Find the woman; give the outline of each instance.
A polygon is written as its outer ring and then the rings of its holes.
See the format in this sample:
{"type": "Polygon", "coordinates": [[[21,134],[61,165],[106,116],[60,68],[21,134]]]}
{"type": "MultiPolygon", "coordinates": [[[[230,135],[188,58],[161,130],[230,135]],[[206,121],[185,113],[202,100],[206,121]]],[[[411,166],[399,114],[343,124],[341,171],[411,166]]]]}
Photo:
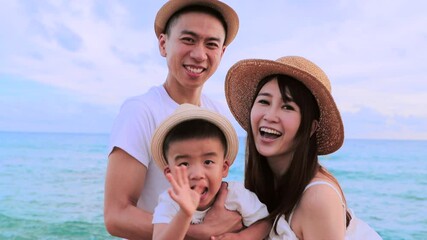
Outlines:
{"type": "Polygon", "coordinates": [[[275,221],[268,237],[272,239],[382,239],[375,231],[359,219],[347,208],[343,192],[337,180],[318,162],[318,156],[332,153],[342,146],[344,138],[344,129],[340,114],[331,94],[329,80],[325,73],[315,64],[302,57],[283,57],[276,61],[257,59],[242,60],[231,67],[227,75],[225,86],[227,101],[231,111],[239,123],[248,133],[245,178],[246,187],[257,194],[261,201],[267,205],[270,213],[266,220],[275,221]]]}

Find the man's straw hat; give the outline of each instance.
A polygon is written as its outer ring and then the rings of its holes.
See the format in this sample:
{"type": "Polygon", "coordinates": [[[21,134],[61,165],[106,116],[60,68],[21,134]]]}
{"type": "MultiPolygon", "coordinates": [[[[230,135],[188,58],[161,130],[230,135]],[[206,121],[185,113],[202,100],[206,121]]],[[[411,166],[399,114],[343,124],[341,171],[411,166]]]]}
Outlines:
{"type": "Polygon", "coordinates": [[[203,6],[211,8],[215,10],[220,13],[223,17],[227,26],[227,29],[225,42],[225,46],[229,45],[235,37],[238,31],[239,25],[239,19],[237,14],[231,7],[224,3],[220,1],[216,0],[170,0],[162,6],[156,15],[154,27],[157,38],[159,38],[160,34],[164,33],[166,25],[171,16],[180,10],[186,7],[191,6],[203,6]]]}
{"type": "Polygon", "coordinates": [[[217,126],[223,133],[227,142],[227,150],[225,158],[228,159],[230,166],[232,165],[238,152],[238,138],[235,129],[225,116],[207,109],[190,104],[183,104],[178,107],[176,111],[160,124],[158,128],[156,129],[151,142],[151,153],[155,162],[160,169],[164,169],[167,165],[167,161],[163,153],[163,146],[165,138],[172,128],[179,124],[188,120],[203,119],[217,126]]]}
{"type": "Polygon", "coordinates": [[[294,56],[281,57],[275,61],[262,59],[248,59],[239,61],[230,68],[227,74],[225,84],[225,92],[228,105],[235,118],[246,131],[251,131],[249,127],[251,104],[252,104],[257,86],[260,81],[267,76],[279,74],[291,76],[305,85],[311,92],[317,101],[320,112],[320,119],[317,131],[318,154],[323,155],[331,153],[337,150],[342,146],[344,139],[344,129],[340,113],[335,103],[331,94],[331,87],[330,82],[326,74],[316,65],[310,61],[302,57],[294,56]]]}

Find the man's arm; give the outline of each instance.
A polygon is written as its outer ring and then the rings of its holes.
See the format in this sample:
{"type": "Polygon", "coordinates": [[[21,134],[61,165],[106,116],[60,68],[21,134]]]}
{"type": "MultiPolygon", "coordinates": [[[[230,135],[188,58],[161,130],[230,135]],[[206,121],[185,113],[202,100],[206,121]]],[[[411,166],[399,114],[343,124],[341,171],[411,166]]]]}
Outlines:
{"type": "Polygon", "coordinates": [[[267,220],[260,220],[247,228],[237,233],[227,233],[222,235],[216,236],[211,238],[211,240],[245,240],[260,239],[264,239],[268,234],[269,233],[272,226],[272,222],[267,220]]]}
{"type": "Polygon", "coordinates": [[[105,185],[104,208],[104,219],[106,228],[109,233],[114,236],[130,239],[151,239],[153,230],[152,223],[152,214],[139,209],[136,205],[143,187],[145,180],[147,168],[137,160],[121,149],[116,147],[109,156],[109,160],[106,177],[105,185]]]}
{"type": "Polygon", "coordinates": [[[242,220],[242,216],[236,211],[230,211],[225,208],[225,202],[228,192],[227,183],[223,182],[219,193],[215,202],[212,207],[207,213],[202,224],[192,225],[190,227],[186,239],[208,239],[212,236],[215,236],[230,232],[236,232],[240,231],[243,227],[242,220]]]}

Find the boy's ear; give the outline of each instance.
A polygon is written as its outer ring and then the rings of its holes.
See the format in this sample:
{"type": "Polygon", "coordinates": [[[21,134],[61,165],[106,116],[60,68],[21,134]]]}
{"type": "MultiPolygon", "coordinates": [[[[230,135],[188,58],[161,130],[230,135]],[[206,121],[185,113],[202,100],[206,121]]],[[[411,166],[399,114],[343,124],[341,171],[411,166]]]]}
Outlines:
{"type": "Polygon", "coordinates": [[[222,172],[223,178],[227,177],[230,165],[228,159],[225,159],[223,164],[223,168],[222,172]]]}
{"type": "Polygon", "coordinates": [[[171,171],[169,167],[170,166],[166,166],[164,169],[164,174],[166,177],[166,174],[171,173],[171,171]]]}

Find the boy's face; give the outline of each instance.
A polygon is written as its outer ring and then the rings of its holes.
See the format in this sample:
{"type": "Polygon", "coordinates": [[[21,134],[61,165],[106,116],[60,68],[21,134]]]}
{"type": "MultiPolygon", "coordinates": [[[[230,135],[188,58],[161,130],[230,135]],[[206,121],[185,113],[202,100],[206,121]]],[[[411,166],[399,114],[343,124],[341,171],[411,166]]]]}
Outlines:
{"type": "Polygon", "coordinates": [[[216,70],[219,65],[220,61],[225,50],[224,42],[225,38],[225,30],[219,19],[206,13],[194,12],[190,12],[180,15],[178,18],[170,27],[170,34],[161,34],[159,38],[159,47],[162,56],[166,57],[169,70],[167,80],[173,87],[184,88],[188,88],[192,89],[202,87],[205,82],[209,79],[216,70]]]}
{"type": "Polygon", "coordinates": [[[228,161],[224,160],[224,149],[219,139],[215,138],[205,138],[201,139],[192,139],[175,141],[170,143],[168,152],[166,157],[168,161],[168,166],[165,170],[165,173],[170,172],[175,176],[175,168],[172,166],[186,166],[191,189],[201,189],[199,193],[201,195],[198,210],[204,210],[211,206],[215,199],[215,197],[221,187],[222,179],[227,176],[229,167],[228,161]]]}

